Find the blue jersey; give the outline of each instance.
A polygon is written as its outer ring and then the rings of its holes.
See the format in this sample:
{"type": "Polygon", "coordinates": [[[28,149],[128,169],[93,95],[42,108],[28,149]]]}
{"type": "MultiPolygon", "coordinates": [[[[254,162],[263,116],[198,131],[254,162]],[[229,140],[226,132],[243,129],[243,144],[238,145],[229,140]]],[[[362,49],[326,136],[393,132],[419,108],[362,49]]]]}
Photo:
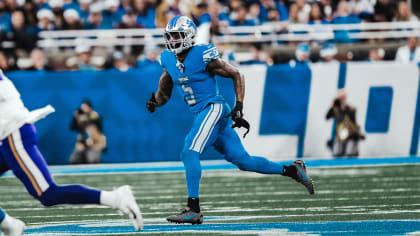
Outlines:
{"type": "Polygon", "coordinates": [[[179,62],[174,54],[168,50],[164,50],[161,55],[161,63],[163,68],[168,72],[179,91],[192,112],[196,113],[201,111],[210,103],[224,103],[224,98],[219,95],[218,85],[214,76],[207,72],[206,69],[207,65],[211,60],[219,58],[219,54],[215,46],[211,44],[205,44],[201,45],[196,45],[191,48],[183,63],[179,62]]]}

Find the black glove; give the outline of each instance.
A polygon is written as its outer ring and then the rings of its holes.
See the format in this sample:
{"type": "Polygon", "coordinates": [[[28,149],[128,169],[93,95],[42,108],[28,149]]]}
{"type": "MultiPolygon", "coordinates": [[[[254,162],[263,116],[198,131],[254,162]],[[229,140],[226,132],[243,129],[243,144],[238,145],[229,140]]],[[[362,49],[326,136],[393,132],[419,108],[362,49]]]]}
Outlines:
{"type": "Polygon", "coordinates": [[[239,128],[243,127],[247,129],[247,130],[243,136],[245,138],[248,133],[249,133],[250,127],[249,123],[243,117],[243,113],[242,111],[243,107],[243,103],[241,102],[236,102],[236,104],[232,111],[231,111],[227,117],[231,117],[234,123],[233,122],[232,128],[239,128]]]}
{"type": "Polygon", "coordinates": [[[146,106],[147,110],[151,113],[153,113],[156,109],[157,106],[158,108],[158,104],[155,98],[155,94],[153,93],[152,92],[152,97],[147,101],[146,106]]]}

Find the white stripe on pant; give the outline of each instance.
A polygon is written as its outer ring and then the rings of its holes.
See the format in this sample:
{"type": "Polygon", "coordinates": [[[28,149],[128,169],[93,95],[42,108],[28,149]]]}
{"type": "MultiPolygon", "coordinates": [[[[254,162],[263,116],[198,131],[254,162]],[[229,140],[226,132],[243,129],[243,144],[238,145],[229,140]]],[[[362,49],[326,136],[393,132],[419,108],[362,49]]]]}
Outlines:
{"type": "Polygon", "coordinates": [[[33,176],[35,180],[39,186],[42,192],[46,191],[49,187],[49,185],[38,166],[34,163],[30,156],[24,147],[20,133],[20,132],[21,131],[17,130],[16,131],[12,133],[13,142],[15,146],[17,154],[20,156],[25,166],[26,166],[33,176]]]}
{"type": "Polygon", "coordinates": [[[190,148],[188,149],[199,152],[201,153],[206,145],[207,142],[210,137],[213,130],[220,118],[222,113],[223,113],[223,104],[214,104],[210,105],[212,106],[209,112],[200,127],[199,131],[195,137],[193,142],[190,148]]]}

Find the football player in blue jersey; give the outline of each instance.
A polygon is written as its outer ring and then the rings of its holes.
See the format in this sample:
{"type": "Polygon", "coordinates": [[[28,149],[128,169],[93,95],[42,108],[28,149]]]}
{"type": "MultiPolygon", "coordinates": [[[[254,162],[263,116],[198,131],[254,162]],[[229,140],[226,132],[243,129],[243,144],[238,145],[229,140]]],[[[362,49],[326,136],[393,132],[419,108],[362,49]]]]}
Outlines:
{"type": "Polygon", "coordinates": [[[290,177],[304,185],[310,194],[314,194],[314,186],[306,171],[306,166],[302,160],[296,161],[290,165],[282,165],[268,160],[262,157],[250,156],[243,147],[240,139],[233,128],[238,127],[245,127],[249,130],[249,124],[243,117],[243,105],[245,88],[244,77],[237,69],[220,59],[219,54],[215,46],[211,44],[199,45],[194,45],[194,39],[196,35],[196,26],[187,16],[176,16],[168,24],[164,32],[165,42],[167,49],[161,53],[161,63],[164,70],[159,82],[159,87],[156,93],[147,101],[146,106],[150,112],[154,112],[157,107],[162,106],[170,99],[173,87],[177,87],[195,118],[193,125],[186,138],[180,157],[185,167],[188,193],[187,207],[181,213],[167,218],[169,222],[199,224],[203,223],[203,216],[200,211],[199,200],[199,184],[201,177],[200,155],[210,146],[214,146],[216,150],[223,154],[226,160],[233,163],[242,170],[268,174],[278,174],[290,177]],[[219,95],[215,75],[221,76],[233,79],[236,96],[236,104],[232,111],[223,97],[219,95]]]}

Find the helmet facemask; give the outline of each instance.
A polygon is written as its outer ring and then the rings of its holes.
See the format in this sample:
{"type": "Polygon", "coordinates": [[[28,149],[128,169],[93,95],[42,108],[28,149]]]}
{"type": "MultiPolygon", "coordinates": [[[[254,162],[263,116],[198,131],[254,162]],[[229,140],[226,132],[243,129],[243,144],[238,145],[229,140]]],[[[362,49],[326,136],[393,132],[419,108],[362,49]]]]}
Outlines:
{"type": "Polygon", "coordinates": [[[178,54],[193,46],[194,44],[194,38],[195,34],[194,29],[188,29],[186,30],[165,30],[164,37],[164,41],[167,49],[171,51],[176,54],[178,54]]]}

